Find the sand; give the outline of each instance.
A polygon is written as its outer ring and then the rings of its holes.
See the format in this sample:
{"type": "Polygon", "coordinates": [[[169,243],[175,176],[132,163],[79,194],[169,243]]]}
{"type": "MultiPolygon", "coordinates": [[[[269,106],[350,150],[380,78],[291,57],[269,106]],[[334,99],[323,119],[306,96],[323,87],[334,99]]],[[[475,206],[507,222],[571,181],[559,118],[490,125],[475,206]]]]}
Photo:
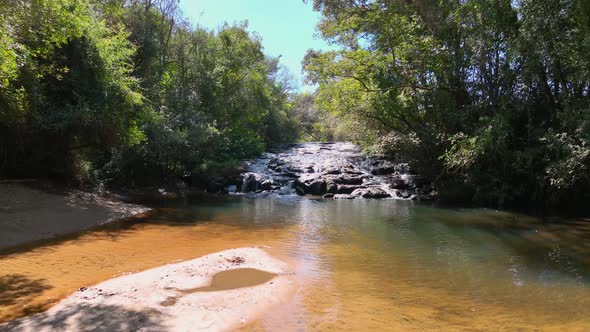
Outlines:
{"type": "Polygon", "coordinates": [[[0,250],[36,241],[76,232],[98,225],[144,212],[150,209],[143,206],[125,203],[115,198],[77,190],[58,190],[50,186],[33,181],[1,181],[0,186],[0,250]]]}
{"type": "Polygon", "coordinates": [[[132,331],[225,331],[244,327],[256,320],[260,315],[274,306],[288,302],[295,292],[296,284],[294,277],[289,271],[288,265],[274,258],[260,248],[238,248],[211,254],[193,260],[167,265],[133,274],[125,275],[103,282],[92,287],[80,289],[45,312],[26,317],[0,325],[0,331],[132,331]],[[262,284],[247,287],[214,291],[185,291],[209,286],[215,274],[232,269],[250,270],[255,269],[275,274],[274,278],[262,280],[262,284]]]}

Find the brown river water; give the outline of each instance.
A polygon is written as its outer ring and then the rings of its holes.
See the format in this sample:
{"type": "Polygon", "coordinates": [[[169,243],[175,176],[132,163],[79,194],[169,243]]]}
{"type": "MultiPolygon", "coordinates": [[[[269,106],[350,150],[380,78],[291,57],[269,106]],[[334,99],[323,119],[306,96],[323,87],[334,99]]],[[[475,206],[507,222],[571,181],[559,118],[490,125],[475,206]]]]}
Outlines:
{"type": "Polygon", "coordinates": [[[586,221],[547,223],[522,215],[483,209],[442,209],[411,201],[393,200],[314,200],[288,195],[272,197],[229,197],[221,202],[157,209],[145,215],[53,241],[38,244],[0,255],[0,322],[42,310],[81,287],[89,286],[112,277],[235,247],[260,246],[276,257],[290,263],[300,287],[291,301],[274,309],[244,330],[351,330],[590,331],[590,224],[586,221]]]}

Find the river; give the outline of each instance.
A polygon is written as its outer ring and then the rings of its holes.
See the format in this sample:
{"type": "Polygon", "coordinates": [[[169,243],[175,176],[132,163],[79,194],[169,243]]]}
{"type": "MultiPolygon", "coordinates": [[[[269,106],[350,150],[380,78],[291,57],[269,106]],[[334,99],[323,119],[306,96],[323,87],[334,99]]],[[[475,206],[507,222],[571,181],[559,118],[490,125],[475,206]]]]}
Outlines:
{"type": "Polygon", "coordinates": [[[232,195],[223,200],[155,209],[145,215],[52,241],[41,243],[2,254],[0,258],[0,321],[41,310],[81,287],[88,286],[115,276],[187,259],[234,247],[259,246],[292,265],[299,287],[293,299],[267,313],[247,330],[457,330],[497,331],[502,330],[589,331],[590,325],[590,222],[583,220],[549,223],[524,215],[485,209],[447,209],[411,200],[391,199],[311,199],[278,190],[278,194],[232,195]]]}

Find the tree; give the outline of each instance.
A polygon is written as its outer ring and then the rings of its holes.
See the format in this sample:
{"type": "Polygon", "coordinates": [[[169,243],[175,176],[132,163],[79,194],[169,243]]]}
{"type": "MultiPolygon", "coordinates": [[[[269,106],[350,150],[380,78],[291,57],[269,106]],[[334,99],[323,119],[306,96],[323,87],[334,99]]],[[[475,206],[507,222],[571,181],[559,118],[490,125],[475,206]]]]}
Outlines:
{"type": "Polygon", "coordinates": [[[305,62],[309,80],[320,84],[319,101],[338,114],[345,110],[377,133],[364,144],[377,145],[390,154],[400,154],[399,144],[383,144],[381,137],[398,137],[394,142],[405,142],[413,147],[405,152],[416,170],[436,181],[443,196],[458,187],[463,188],[464,198],[492,205],[512,203],[554,203],[566,201],[588,188],[588,151],[587,106],[589,95],[588,31],[589,10],[585,1],[573,0],[512,1],[506,0],[429,1],[359,0],[341,1],[316,0],[313,7],[324,15],[318,27],[323,37],[342,46],[342,51],[308,52],[305,62]]]}

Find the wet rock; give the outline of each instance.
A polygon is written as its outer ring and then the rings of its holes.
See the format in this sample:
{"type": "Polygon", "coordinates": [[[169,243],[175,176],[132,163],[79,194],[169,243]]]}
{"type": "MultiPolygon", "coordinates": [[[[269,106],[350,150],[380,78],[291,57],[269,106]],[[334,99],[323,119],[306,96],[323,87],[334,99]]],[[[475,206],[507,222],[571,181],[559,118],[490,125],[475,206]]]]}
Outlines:
{"type": "Polygon", "coordinates": [[[357,197],[347,194],[337,194],[332,197],[335,199],[354,199],[357,197]]]}
{"type": "Polygon", "coordinates": [[[273,180],[266,180],[261,183],[261,189],[264,190],[273,190],[274,186],[274,184],[273,180]]]}
{"type": "Polygon", "coordinates": [[[325,180],[320,178],[316,178],[306,179],[302,180],[301,178],[293,182],[292,186],[296,191],[297,194],[302,195],[307,195],[305,194],[311,195],[320,196],[327,193],[327,184],[325,180]]]}
{"type": "Polygon", "coordinates": [[[226,190],[227,184],[225,179],[217,178],[212,178],[207,184],[206,192],[211,193],[215,193],[226,192],[226,190]]]}
{"type": "Polygon", "coordinates": [[[354,170],[346,170],[344,171],[346,174],[357,175],[363,175],[364,173],[360,171],[354,170]]]}
{"type": "Polygon", "coordinates": [[[333,193],[328,193],[324,195],[323,196],[324,199],[332,198],[336,195],[333,193]]]}
{"type": "Polygon", "coordinates": [[[395,167],[391,166],[393,167],[376,168],[371,170],[371,173],[374,175],[386,175],[391,174],[396,172],[395,167]]]}
{"type": "Polygon", "coordinates": [[[351,194],[354,190],[366,188],[366,187],[358,185],[338,185],[337,188],[337,193],[340,194],[351,194]]]}
{"type": "Polygon", "coordinates": [[[332,182],[327,184],[327,192],[332,194],[336,194],[338,191],[338,185],[332,182]]]}
{"type": "Polygon", "coordinates": [[[298,195],[305,195],[305,189],[306,185],[298,179],[294,181],[293,180],[292,187],[298,195]]]}
{"type": "Polygon", "coordinates": [[[359,176],[350,174],[346,173],[348,174],[343,174],[336,178],[335,178],[334,182],[338,184],[353,185],[359,185],[363,183],[363,178],[359,176]]]}
{"type": "Polygon", "coordinates": [[[306,194],[317,195],[322,195],[326,193],[327,191],[327,185],[325,181],[323,180],[314,180],[305,187],[305,192],[306,194]]]}
{"type": "Polygon", "coordinates": [[[351,193],[351,196],[366,198],[369,198],[378,199],[391,197],[392,196],[383,190],[383,189],[375,187],[369,187],[371,188],[357,189],[351,193]]]}
{"type": "Polygon", "coordinates": [[[401,198],[408,199],[412,196],[412,194],[406,191],[396,191],[397,196],[401,198]]]}
{"type": "Polygon", "coordinates": [[[260,190],[262,190],[262,183],[263,179],[264,179],[262,175],[254,173],[248,173],[244,175],[242,182],[241,190],[243,193],[252,192],[256,192],[260,190]]]}
{"type": "Polygon", "coordinates": [[[416,176],[412,176],[412,181],[416,187],[427,187],[431,186],[432,182],[429,178],[423,176],[417,175],[416,176]]]}
{"type": "MultiPolygon", "coordinates": [[[[288,195],[293,194],[316,196],[327,195],[328,199],[334,195],[350,195],[367,198],[381,198],[389,196],[388,192],[384,191],[386,185],[399,191],[399,197],[412,198],[412,195],[428,197],[430,192],[434,192],[429,180],[410,175],[408,163],[394,163],[381,156],[369,156],[362,154],[359,148],[347,143],[303,143],[280,147],[271,153],[265,154],[260,158],[250,163],[246,166],[249,172],[230,184],[237,184],[237,191],[254,192],[261,190],[267,194],[271,192],[288,195]]],[[[355,198],[340,196],[340,198],[355,198]]]]}
{"type": "Polygon", "coordinates": [[[410,183],[401,176],[400,175],[396,175],[389,180],[389,182],[392,188],[397,189],[407,189],[410,187],[410,183]]]}

